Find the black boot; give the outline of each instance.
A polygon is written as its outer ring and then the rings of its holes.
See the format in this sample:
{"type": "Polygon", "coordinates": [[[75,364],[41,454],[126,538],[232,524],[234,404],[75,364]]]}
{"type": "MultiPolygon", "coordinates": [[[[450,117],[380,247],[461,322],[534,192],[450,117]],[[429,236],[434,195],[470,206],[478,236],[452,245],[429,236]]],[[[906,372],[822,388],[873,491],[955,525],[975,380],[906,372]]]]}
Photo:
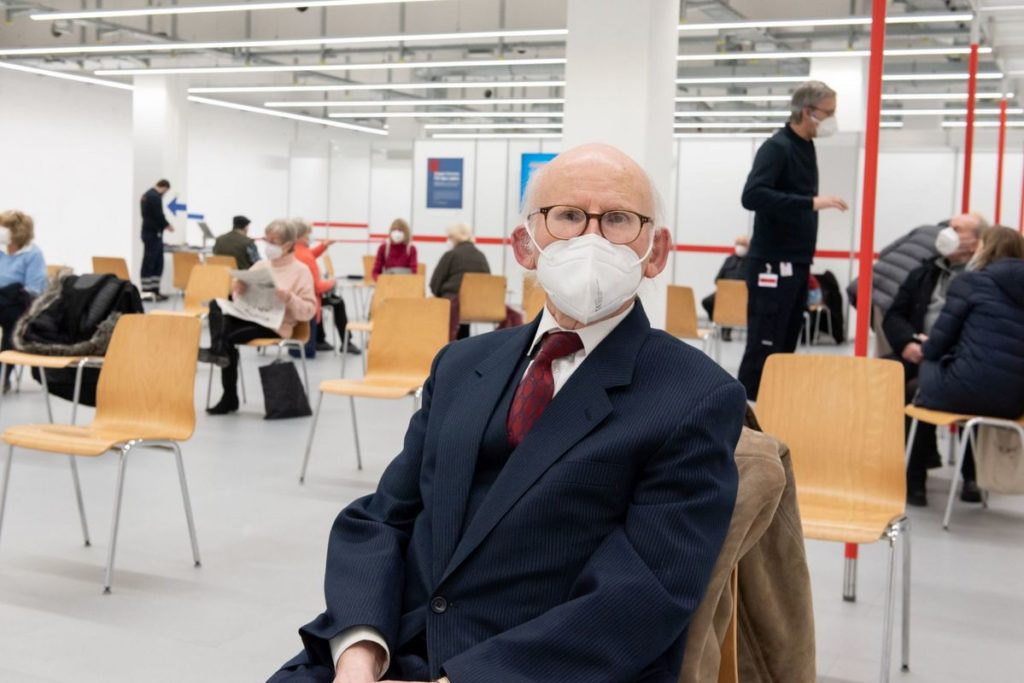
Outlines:
{"type": "Polygon", "coordinates": [[[975,480],[964,480],[960,496],[961,501],[969,503],[981,503],[983,500],[982,492],[975,480]]]}
{"type": "Polygon", "coordinates": [[[239,406],[239,401],[237,395],[224,394],[219,402],[214,406],[206,410],[207,414],[212,415],[224,415],[238,411],[239,406]]]}
{"type": "Polygon", "coordinates": [[[926,473],[924,477],[908,476],[907,481],[907,504],[916,507],[928,507],[926,487],[927,476],[926,473]]]}

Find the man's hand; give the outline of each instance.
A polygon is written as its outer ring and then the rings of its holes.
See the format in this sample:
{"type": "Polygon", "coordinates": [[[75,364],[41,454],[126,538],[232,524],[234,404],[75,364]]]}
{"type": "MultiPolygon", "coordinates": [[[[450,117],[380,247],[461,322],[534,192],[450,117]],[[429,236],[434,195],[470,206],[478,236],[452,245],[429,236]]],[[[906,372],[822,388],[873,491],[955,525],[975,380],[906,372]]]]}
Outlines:
{"type": "Polygon", "coordinates": [[[276,294],[278,298],[281,302],[287,303],[292,296],[290,291],[280,288],[276,288],[276,294]]]}
{"type": "Polygon", "coordinates": [[[837,209],[841,211],[847,211],[849,207],[845,200],[839,197],[831,196],[819,196],[813,198],[813,210],[818,211],[829,209],[837,209]]]}
{"type": "Polygon", "coordinates": [[[169,224],[167,225],[166,225],[164,229],[171,232],[174,232],[174,227],[169,224]]]}
{"type": "Polygon", "coordinates": [[[355,644],[342,652],[338,659],[334,683],[375,683],[378,679],[379,672],[385,658],[385,654],[380,646],[372,642],[364,641],[355,644]]]}
{"type": "Polygon", "coordinates": [[[912,364],[920,364],[923,359],[922,348],[920,343],[915,341],[907,344],[903,349],[901,355],[903,359],[912,364]]]}

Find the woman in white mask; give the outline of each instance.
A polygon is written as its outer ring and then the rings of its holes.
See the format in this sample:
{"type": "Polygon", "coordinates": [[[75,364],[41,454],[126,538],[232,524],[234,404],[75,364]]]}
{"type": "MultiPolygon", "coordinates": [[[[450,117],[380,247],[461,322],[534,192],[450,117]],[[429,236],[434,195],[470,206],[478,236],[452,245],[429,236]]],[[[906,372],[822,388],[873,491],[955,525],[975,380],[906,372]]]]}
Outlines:
{"type": "Polygon", "coordinates": [[[395,219],[391,225],[388,237],[378,250],[372,274],[375,282],[382,273],[402,274],[417,273],[418,267],[416,247],[412,245],[411,231],[407,222],[402,219],[395,219]]]}
{"type": "Polygon", "coordinates": [[[631,308],[644,277],[653,278],[665,267],[670,246],[668,232],[654,224],[655,203],[654,190],[646,174],[622,153],[600,145],[583,148],[569,161],[554,160],[534,177],[527,192],[524,224],[515,229],[512,240],[517,260],[527,269],[536,270],[538,283],[547,294],[547,312],[562,329],[577,329],[624,314],[631,308]],[[548,173],[557,163],[558,173],[548,173]]]}

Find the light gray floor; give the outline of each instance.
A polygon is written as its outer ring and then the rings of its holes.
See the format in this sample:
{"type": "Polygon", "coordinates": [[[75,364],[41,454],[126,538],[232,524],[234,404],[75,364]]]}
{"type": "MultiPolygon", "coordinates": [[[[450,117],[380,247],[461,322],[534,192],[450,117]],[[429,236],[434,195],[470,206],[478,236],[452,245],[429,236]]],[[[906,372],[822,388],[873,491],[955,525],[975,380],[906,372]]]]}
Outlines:
{"type": "MultiPolygon", "coordinates": [[[[296,481],[309,420],[263,421],[257,366],[264,361],[247,349],[242,354],[250,401],[236,416],[211,418],[200,412],[195,436],[183,446],[204,566],[193,569],[172,457],[162,452],[137,452],[129,459],[113,595],[101,595],[116,472],[114,457],[79,461],[94,547],[82,547],[66,458],[26,452],[16,454],[0,551],[0,678],[1,682],[262,681],[301,647],[295,630],[319,612],[327,532],[337,511],[354,498],[369,493],[390,458],[398,451],[413,401],[357,403],[366,470],[356,471],[347,401],[327,397],[306,486],[296,481]]],[[[894,681],[1012,681],[1024,668],[1024,583],[1024,499],[993,496],[990,510],[958,504],[950,533],[942,531],[938,500],[948,481],[946,472],[931,478],[932,508],[912,511],[914,538],[912,673],[894,673],[894,681]]],[[[842,549],[838,544],[809,543],[821,682],[877,681],[881,636],[884,551],[881,544],[861,548],[858,603],[841,601],[842,549]]],[[[0,415],[1,425],[45,421],[41,392],[29,379],[20,393],[6,396],[0,415]]],[[[309,366],[313,382],[339,375],[339,357],[323,354],[309,366]]],[[[725,366],[735,372],[742,345],[725,344],[725,366]]],[[[197,407],[205,401],[205,367],[197,380],[197,407]]],[[[55,400],[56,420],[68,420],[68,404],[55,400]]],[[[849,353],[849,349],[823,346],[817,351],[849,353]]],[[[361,372],[358,362],[348,364],[351,376],[361,372]]]]}

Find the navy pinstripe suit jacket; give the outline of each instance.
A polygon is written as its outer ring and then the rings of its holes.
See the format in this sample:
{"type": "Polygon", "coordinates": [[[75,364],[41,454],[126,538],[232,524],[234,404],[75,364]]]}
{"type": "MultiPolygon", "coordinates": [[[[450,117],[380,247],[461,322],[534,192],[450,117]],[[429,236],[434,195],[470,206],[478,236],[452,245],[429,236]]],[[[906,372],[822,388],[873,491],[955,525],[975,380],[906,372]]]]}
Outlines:
{"type": "MultiPolygon", "coordinates": [[[[676,681],[688,622],[701,600],[731,517],[738,482],[733,457],[745,410],[744,389],[704,355],[650,325],[639,303],[576,370],[511,456],[463,533],[463,517],[483,430],[534,336],[538,322],[453,343],[438,354],[424,390],[422,409],[411,419],[401,454],[388,466],[375,493],[352,503],[337,517],[330,535],[326,575],[326,611],[300,630],[305,647],[272,681],[330,681],[333,669],[328,641],[349,626],[370,625],[384,635],[392,653],[424,631],[430,677],[447,674],[454,683],[620,683],[676,681]]],[[[394,665],[388,676],[404,676],[394,665]]]]}

